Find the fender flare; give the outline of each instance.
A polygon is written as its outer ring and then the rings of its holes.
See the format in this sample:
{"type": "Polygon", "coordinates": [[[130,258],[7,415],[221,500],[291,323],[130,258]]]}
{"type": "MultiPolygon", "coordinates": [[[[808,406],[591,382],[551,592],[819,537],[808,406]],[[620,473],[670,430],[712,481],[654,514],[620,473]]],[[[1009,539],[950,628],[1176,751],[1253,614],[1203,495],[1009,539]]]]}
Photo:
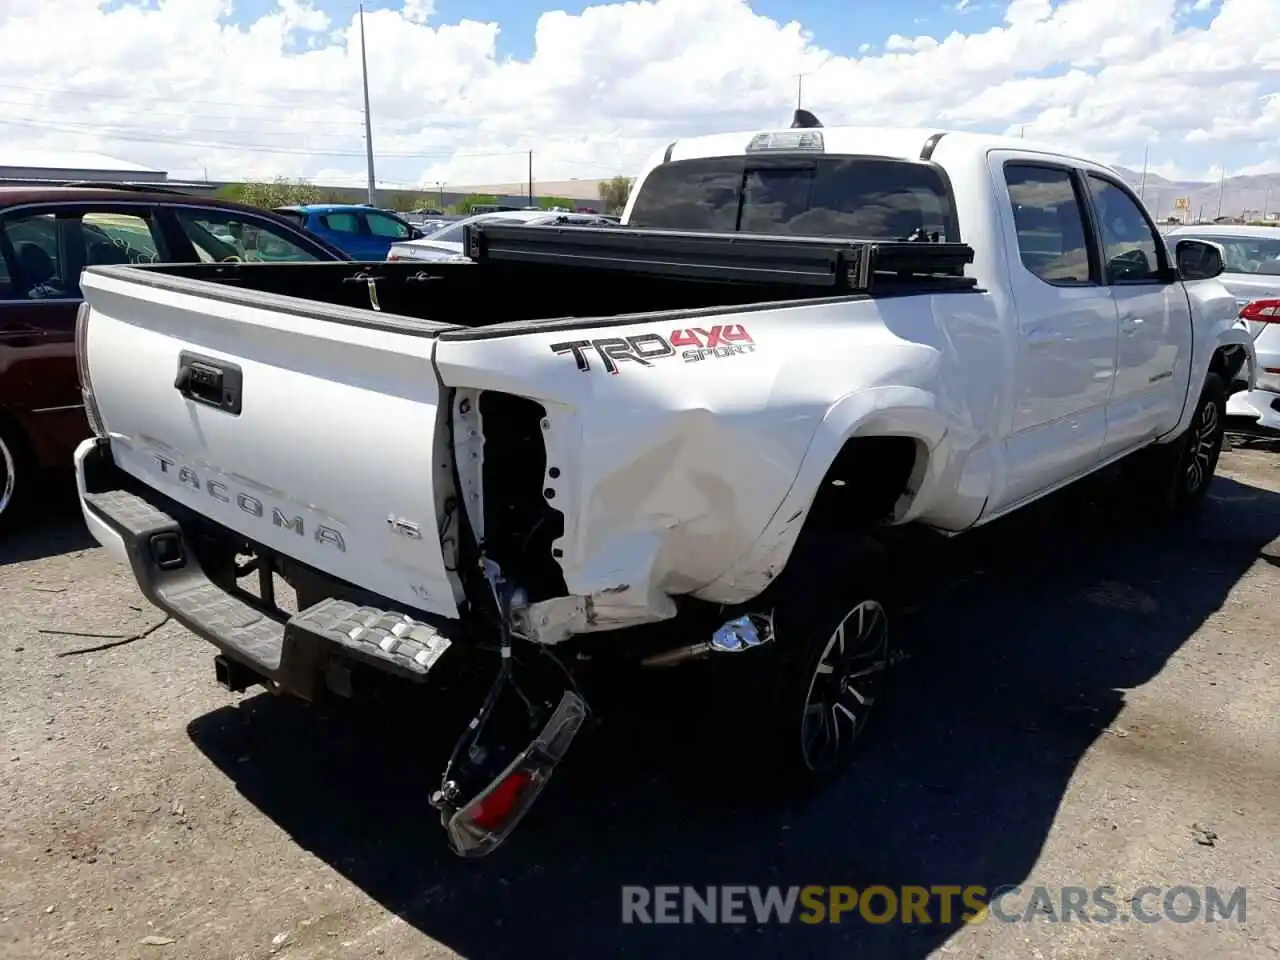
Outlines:
{"type": "MultiPolygon", "coordinates": [[[[1220,318],[1210,324],[1201,336],[1197,336],[1194,341],[1188,381],[1187,393],[1179,420],[1173,429],[1161,437],[1158,442],[1167,442],[1182,436],[1190,426],[1215,355],[1221,348],[1236,346],[1244,351],[1244,360],[1241,369],[1247,381],[1249,390],[1253,388],[1256,372],[1256,356],[1253,338],[1250,332],[1238,323],[1238,314],[1227,318],[1220,318]]],[[[1232,385],[1227,382],[1226,386],[1229,392],[1232,385]]],[[[1193,310],[1196,304],[1192,301],[1193,310]]]]}
{"type": "MultiPolygon", "coordinates": [[[[944,442],[949,428],[936,396],[917,387],[885,386],[844,395],[829,407],[809,441],[788,491],[751,547],[717,579],[692,594],[697,598],[720,603],[739,603],[758,595],[783,569],[824,476],[846,442],[857,437],[903,436],[915,439],[930,452],[930,463],[935,461],[934,453],[944,442]]],[[[931,466],[929,472],[932,476],[937,471],[931,466]]]]}

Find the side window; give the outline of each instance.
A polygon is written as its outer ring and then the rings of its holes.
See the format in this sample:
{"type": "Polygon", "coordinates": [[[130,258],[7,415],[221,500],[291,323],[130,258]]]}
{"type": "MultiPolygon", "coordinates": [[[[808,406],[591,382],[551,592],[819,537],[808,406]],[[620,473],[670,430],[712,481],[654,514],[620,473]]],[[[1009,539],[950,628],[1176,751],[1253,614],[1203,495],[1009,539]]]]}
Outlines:
{"type": "Polygon", "coordinates": [[[410,236],[410,229],[402,222],[392,217],[375,213],[369,213],[365,215],[366,222],[372,235],[397,240],[407,240],[410,236]]]}
{"type": "Polygon", "coordinates": [[[1010,197],[1021,262],[1032,273],[1048,284],[1079,284],[1092,282],[1085,225],[1081,204],[1069,172],[1062,169],[1022,164],[1006,164],[1005,177],[1010,197]]]}
{"type": "Polygon", "coordinates": [[[192,243],[200,260],[205,262],[262,261],[314,261],[320,259],[312,250],[302,246],[276,225],[251,216],[245,216],[229,212],[175,208],[173,212],[179,226],[192,243]]]}
{"type": "Polygon", "coordinates": [[[1087,180],[1104,245],[1104,261],[1108,266],[1113,283],[1159,281],[1164,263],[1161,254],[1162,240],[1137,204],[1126,191],[1107,179],[1089,173],[1087,180]]]}
{"type": "Polygon", "coordinates": [[[359,220],[356,214],[348,213],[334,213],[320,216],[320,220],[326,228],[339,233],[360,234],[359,220]]]}
{"type": "Polygon", "coordinates": [[[62,262],[59,238],[59,219],[52,213],[33,213],[5,219],[1,225],[13,253],[13,275],[11,282],[10,296],[17,299],[64,299],[78,296],[77,284],[65,282],[63,274],[69,272],[69,265],[62,262]]]}
{"type": "Polygon", "coordinates": [[[147,263],[166,260],[161,250],[158,231],[150,219],[135,214],[106,212],[87,212],[81,218],[81,229],[84,246],[84,265],[147,263]]]}

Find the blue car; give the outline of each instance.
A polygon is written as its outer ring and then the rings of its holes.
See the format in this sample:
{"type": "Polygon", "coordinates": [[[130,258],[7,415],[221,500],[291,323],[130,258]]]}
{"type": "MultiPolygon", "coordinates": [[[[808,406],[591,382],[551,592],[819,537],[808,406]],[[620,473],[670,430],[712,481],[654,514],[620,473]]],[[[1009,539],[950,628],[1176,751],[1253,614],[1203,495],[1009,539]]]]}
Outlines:
{"type": "Polygon", "coordinates": [[[274,212],[349,254],[353,259],[361,261],[380,261],[385,259],[392,244],[423,237],[424,233],[396,214],[365,205],[347,204],[307,204],[275,208],[274,212]]]}

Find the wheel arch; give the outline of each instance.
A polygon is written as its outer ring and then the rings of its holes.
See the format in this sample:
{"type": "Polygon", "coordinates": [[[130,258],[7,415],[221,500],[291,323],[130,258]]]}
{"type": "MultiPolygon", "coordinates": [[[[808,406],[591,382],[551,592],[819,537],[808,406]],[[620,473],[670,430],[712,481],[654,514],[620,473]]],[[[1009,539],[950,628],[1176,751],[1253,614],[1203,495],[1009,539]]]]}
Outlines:
{"type": "Polygon", "coordinates": [[[750,549],[723,576],[695,593],[699,598],[725,603],[743,602],[761,593],[790,562],[803,531],[839,523],[861,533],[883,521],[898,522],[912,512],[917,499],[935,483],[944,458],[939,451],[949,431],[933,395],[915,388],[888,387],[853,394],[832,405],[812,439],[788,493],[750,549]]]}

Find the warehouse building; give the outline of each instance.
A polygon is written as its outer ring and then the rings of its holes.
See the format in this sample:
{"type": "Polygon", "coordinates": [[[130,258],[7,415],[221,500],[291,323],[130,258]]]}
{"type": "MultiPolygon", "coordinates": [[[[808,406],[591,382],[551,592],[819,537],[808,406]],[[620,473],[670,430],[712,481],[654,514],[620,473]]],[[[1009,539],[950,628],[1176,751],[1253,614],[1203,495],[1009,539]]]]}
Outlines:
{"type": "Polygon", "coordinates": [[[219,185],[215,183],[174,181],[169,179],[167,172],[96,153],[42,150],[25,150],[0,146],[0,183],[17,184],[36,184],[52,182],[90,181],[99,183],[154,184],[191,193],[214,193],[219,185]]]}

